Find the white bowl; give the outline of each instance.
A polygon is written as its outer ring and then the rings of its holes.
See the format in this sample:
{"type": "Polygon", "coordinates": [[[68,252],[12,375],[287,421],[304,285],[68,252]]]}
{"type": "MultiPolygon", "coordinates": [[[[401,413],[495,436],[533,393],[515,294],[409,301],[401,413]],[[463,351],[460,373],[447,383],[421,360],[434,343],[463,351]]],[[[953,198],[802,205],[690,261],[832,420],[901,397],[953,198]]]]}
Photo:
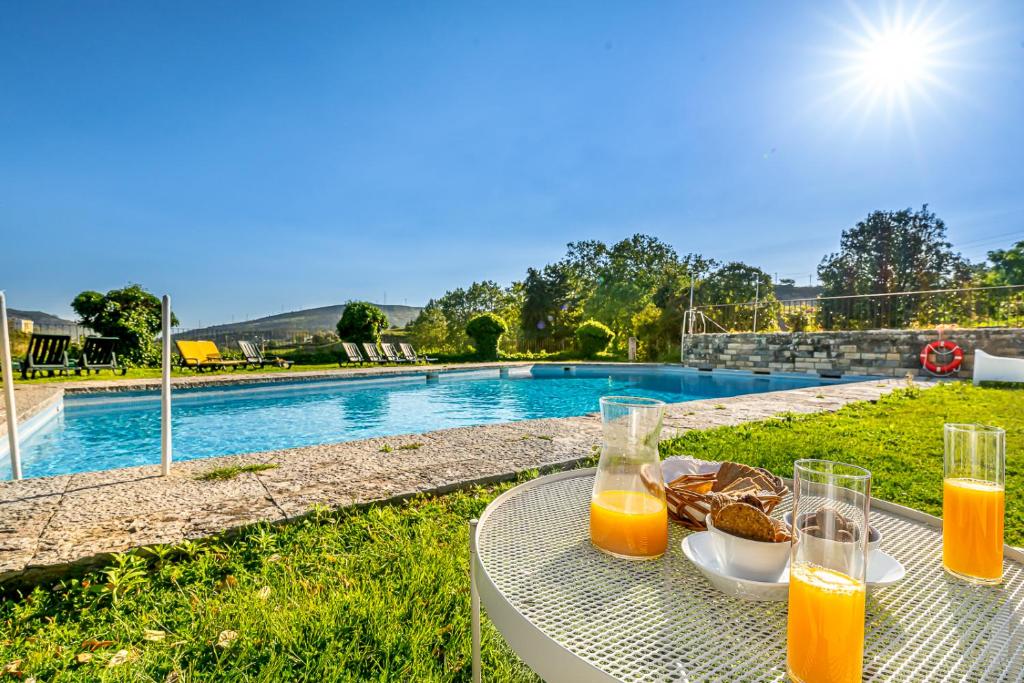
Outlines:
{"type": "Polygon", "coordinates": [[[706,517],[706,524],[711,536],[713,550],[720,566],[730,576],[748,580],[766,582],[777,582],[786,567],[790,552],[790,542],[763,542],[746,539],[715,528],[710,513],[706,517]]]}
{"type": "MultiPolygon", "coordinates": [[[[789,564],[775,581],[763,582],[744,579],[730,575],[720,563],[712,547],[712,532],[695,532],[684,537],[681,544],[684,555],[713,586],[727,595],[747,600],[770,601],[783,601],[787,599],[789,584],[789,564]]],[[[900,582],[905,576],[906,570],[899,561],[881,551],[877,551],[867,570],[867,587],[870,592],[900,582]]]]}
{"type": "MultiPolygon", "coordinates": [[[[807,544],[806,559],[822,566],[845,566],[846,555],[851,549],[848,543],[828,539],[824,539],[804,533],[801,537],[801,542],[807,544]]],[[[868,543],[868,560],[869,564],[880,549],[883,535],[874,526],[869,526],[868,543]]],[[[793,523],[793,516],[791,511],[785,513],[783,520],[792,528],[794,535],[796,531],[793,523]]]]}
{"type": "Polygon", "coordinates": [[[682,541],[682,550],[684,554],[703,576],[717,589],[727,595],[745,600],[764,601],[783,601],[787,599],[789,585],[788,580],[788,567],[771,582],[753,581],[731,576],[720,564],[713,549],[712,532],[697,532],[686,536],[682,541]]]}

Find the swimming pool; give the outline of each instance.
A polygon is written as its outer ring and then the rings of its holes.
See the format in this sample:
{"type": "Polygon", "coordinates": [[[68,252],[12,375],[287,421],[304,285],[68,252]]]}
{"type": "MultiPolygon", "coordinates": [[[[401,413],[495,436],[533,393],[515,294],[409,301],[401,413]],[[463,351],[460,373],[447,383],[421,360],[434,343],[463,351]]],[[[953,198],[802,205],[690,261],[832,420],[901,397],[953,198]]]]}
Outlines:
{"type": "MultiPolygon", "coordinates": [[[[605,395],[628,394],[677,402],[837,383],[804,376],[766,376],[728,372],[704,373],[682,368],[648,366],[644,367],[574,366],[567,372],[563,366],[542,365],[512,369],[505,378],[497,370],[446,372],[429,379],[423,374],[365,379],[341,379],[174,390],[172,418],[175,460],[180,460],[272,450],[450,428],[541,418],[578,416],[598,410],[598,399],[605,395]]],[[[160,456],[160,405],[157,391],[66,396],[63,411],[22,444],[24,476],[45,476],[158,463],[160,456]]],[[[0,465],[0,477],[9,478],[10,466],[6,455],[0,465]]]]}

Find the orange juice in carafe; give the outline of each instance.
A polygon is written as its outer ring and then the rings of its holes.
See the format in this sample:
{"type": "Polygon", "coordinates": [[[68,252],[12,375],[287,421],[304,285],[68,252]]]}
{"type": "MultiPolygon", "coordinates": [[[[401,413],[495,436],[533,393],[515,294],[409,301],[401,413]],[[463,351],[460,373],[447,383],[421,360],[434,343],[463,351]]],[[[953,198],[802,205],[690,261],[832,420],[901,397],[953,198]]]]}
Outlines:
{"type": "Polygon", "coordinates": [[[590,529],[591,539],[595,546],[614,555],[636,558],[657,558],[666,551],[668,534],[667,507],[665,501],[649,493],[640,491],[604,490],[593,496],[590,508],[590,529]]]}
{"type": "Polygon", "coordinates": [[[642,560],[660,557],[666,551],[668,535],[668,515],[663,474],[661,469],[658,443],[665,404],[659,400],[640,397],[608,396],[600,398],[603,439],[601,453],[594,481],[590,506],[590,539],[596,548],[621,558],[642,560]]]}

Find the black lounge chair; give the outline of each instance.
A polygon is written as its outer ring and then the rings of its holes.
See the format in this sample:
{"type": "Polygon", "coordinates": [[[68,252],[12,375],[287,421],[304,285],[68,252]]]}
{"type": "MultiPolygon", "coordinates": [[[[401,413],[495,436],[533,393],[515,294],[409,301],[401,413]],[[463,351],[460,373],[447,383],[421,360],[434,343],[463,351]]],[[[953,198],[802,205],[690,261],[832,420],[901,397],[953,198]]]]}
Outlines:
{"type": "Polygon", "coordinates": [[[400,356],[391,343],[383,342],[380,346],[381,350],[388,361],[395,363],[401,363],[410,362],[407,358],[400,356]]]}
{"type": "Polygon", "coordinates": [[[361,346],[368,360],[373,363],[383,364],[389,362],[379,352],[375,343],[368,343],[364,342],[361,346]]]}
{"type": "Polygon", "coordinates": [[[287,369],[291,367],[292,362],[278,357],[271,359],[264,357],[258,346],[252,342],[242,340],[238,340],[237,344],[247,363],[255,367],[262,368],[267,364],[272,364],[282,368],[287,369]]]}
{"type": "MultiPolygon", "coordinates": [[[[361,364],[366,362],[359,350],[358,346],[354,343],[342,342],[342,349],[348,363],[361,364]]],[[[338,365],[342,365],[347,361],[343,360],[340,360],[338,365]]]]}
{"type": "Polygon", "coordinates": [[[425,355],[421,356],[416,353],[411,344],[405,343],[400,343],[399,347],[405,358],[411,362],[424,362],[428,363],[437,361],[437,358],[431,358],[425,355]]]}
{"type": "Polygon", "coordinates": [[[33,333],[30,340],[25,360],[21,365],[21,374],[23,379],[27,379],[30,372],[33,379],[38,372],[47,372],[49,376],[53,376],[57,373],[66,375],[71,368],[68,358],[68,349],[71,339],[70,335],[47,334],[33,333]]]}
{"type": "Polygon", "coordinates": [[[100,370],[107,369],[115,373],[119,372],[122,376],[126,374],[127,368],[119,364],[116,357],[115,346],[118,341],[118,337],[109,337],[91,336],[84,339],[81,355],[75,371],[79,376],[83,371],[87,375],[92,371],[98,374],[100,370]]]}

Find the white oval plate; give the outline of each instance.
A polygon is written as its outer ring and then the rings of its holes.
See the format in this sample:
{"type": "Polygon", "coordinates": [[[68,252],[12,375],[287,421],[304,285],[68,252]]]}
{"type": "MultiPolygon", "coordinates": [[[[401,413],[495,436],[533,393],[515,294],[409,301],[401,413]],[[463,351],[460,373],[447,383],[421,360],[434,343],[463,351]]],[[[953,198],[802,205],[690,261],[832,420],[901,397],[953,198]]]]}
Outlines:
{"type": "MultiPolygon", "coordinates": [[[[782,601],[788,599],[789,574],[788,565],[776,582],[753,581],[728,575],[720,565],[713,551],[709,532],[698,532],[686,536],[682,542],[682,552],[715,587],[728,595],[748,600],[763,601],[782,601]]],[[[876,551],[870,556],[867,579],[868,589],[874,589],[892,585],[903,579],[906,572],[902,564],[891,556],[881,551],[876,551]]]]}

